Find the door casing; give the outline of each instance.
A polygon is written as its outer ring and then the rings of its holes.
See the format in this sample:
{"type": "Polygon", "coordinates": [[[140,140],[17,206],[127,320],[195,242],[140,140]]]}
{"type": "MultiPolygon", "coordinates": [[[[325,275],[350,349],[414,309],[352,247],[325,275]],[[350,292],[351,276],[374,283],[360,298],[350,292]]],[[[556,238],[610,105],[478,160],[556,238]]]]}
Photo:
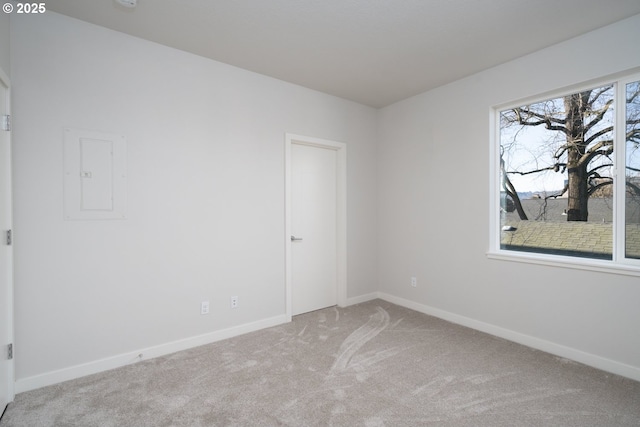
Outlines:
{"type": "MultiPolygon", "coordinates": [[[[0,416],[5,409],[5,405],[13,401],[15,395],[14,382],[14,359],[8,359],[8,345],[13,342],[13,246],[6,241],[6,233],[13,228],[12,219],[12,213],[11,136],[11,131],[0,130],[3,134],[0,142],[5,155],[0,166],[3,175],[0,184],[4,187],[1,192],[0,209],[1,222],[0,224],[2,252],[1,267],[2,274],[0,290],[3,294],[1,299],[2,303],[0,310],[0,326],[2,330],[0,334],[0,367],[2,371],[0,386],[0,416]]],[[[0,68],[0,84],[4,89],[4,97],[0,101],[0,115],[10,114],[10,82],[8,76],[0,68]]]]}
{"type": "Polygon", "coordinates": [[[292,162],[291,150],[293,144],[312,146],[328,149],[335,150],[337,159],[336,172],[336,181],[337,185],[336,194],[336,212],[337,260],[337,306],[344,307],[347,303],[347,188],[346,177],[347,147],[345,143],[318,138],[298,135],[287,133],[285,137],[285,234],[284,238],[285,246],[285,303],[287,320],[292,321],[292,288],[293,284],[292,271],[292,243],[290,239],[292,232],[292,162]]]}

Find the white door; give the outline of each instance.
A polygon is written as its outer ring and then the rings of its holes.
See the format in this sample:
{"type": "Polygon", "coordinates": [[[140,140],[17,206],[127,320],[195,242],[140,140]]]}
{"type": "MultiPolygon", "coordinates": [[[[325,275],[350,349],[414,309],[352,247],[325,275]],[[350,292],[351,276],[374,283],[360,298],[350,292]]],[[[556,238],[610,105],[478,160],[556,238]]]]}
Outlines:
{"type": "Polygon", "coordinates": [[[9,114],[9,99],[8,80],[0,72],[0,116],[3,120],[3,124],[0,130],[0,415],[4,410],[7,404],[13,400],[13,360],[9,358],[8,347],[12,339],[13,294],[12,281],[12,247],[7,239],[7,233],[11,228],[12,221],[11,216],[12,209],[11,200],[11,164],[10,133],[5,128],[4,117],[9,114]]]}
{"type": "Polygon", "coordinates": [[[291,242],[292,284],[291,290],[292,306],[292,314],[295,315],[331,306],[337,305],[337,276],[338,272],[337,257],[337,153],[336,149],[292,143],[291,150],[291,242]]]}

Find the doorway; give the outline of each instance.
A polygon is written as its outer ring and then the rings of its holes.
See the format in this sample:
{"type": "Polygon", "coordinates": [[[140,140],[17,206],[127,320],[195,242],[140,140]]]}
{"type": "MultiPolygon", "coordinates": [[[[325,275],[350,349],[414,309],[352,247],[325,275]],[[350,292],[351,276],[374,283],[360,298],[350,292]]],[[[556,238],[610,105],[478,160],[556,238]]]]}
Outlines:
{"type": "Polygon", "coordinates": [[[9,79],[0,69],[0,117],[2,124],[0,128],[0,350],[0,416],[9,402],[13,401],[14,395],[14,367],[12,354],[13,326],[13,258],[11,228],[12,230],[11,161],[10,118],[10,110],[9,79]]]}
{"type": "Polygon", "coordinates": [[[346,144],[338,142],[303,136],[286,134],[286,223],[285,230],[286,264],[286,315],[289,320],[295,315],[335,305],[345,306],[346,300],[346,144]]]}

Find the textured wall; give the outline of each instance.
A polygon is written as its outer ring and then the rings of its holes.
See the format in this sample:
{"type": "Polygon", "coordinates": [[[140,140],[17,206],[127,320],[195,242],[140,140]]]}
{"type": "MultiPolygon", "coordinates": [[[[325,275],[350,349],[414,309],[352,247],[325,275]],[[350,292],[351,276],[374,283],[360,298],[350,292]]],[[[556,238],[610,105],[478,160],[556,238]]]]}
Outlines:
{"type": "MultiPolygon", "coordinates": [[[[284,149],[286,132],[346,142],[348,149],[349,297],[376,291],[375,256],[376,161],[375,128],[376,110],[55,14],[49,13],[12,21],[12,61],[14,81],[15,201],[15,258],[16,364],[17,390],[23,380],[176,341],[285,315],[284,265],[284,149]],[[127,220],[64,221],[63,216],[63,129],[67,127],[117,133],[127,138],[127,220]],[[211,302],[211,314],[202,317],[199,312],[203,299],[211,302]],[[230,311],[229,298],[234,295],[240,296],[240,308],[230,311]]],[[[60,378],[52,377],[36,381],[37,386],[60,378]]]]}
{"type": "Polygon", "coordinates": [[[554,350],[565,348],[574,355],[640,378],[640,335],[637,330],[640,320],[640,289],[638,277],[487,259],[489,247],[490,143],[490,114],[493,107],[590,81],[640,66],[640,15],[631,18],[385,108],[379,112],[379,256],[380,288],[382,292],[476,326],[482,326],[507,336],[518,336],[530,344],[549,344],[554,350]],[[411,276],[417,277],[418,287],[410,287],[411,276]]]}
{"type": "Polygon", "coordinates": [[[9,15],[5,13],[1,13],[0,16],[0,67],[8,76],[10,73],[10,20],[9,15]]]}

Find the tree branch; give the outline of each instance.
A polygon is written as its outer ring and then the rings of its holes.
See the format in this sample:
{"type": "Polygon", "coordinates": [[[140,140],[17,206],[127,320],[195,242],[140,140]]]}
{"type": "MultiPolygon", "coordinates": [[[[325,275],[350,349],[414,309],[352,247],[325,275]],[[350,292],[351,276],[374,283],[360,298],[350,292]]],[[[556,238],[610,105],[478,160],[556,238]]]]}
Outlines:
{"type": "MultiPolygon", "coordinates": [[[[589,137],[585,142],[585,145],[588,146],[593,143],[596,139],[608,133],[613,131],[613,126],[611,126],[602,129],[589,137]]],[[[612,140],[604,140],[607,142],[611,142],[612,144],[612,140]]]]}
{"type": "Polygon", "coordinates": [[[611,178],[607,179],[607,180],[590,187],[588,190],[588,195],[590,196],[599,189],[613,184],[613,180],[614,179],[611,178]]]}
{"type": "Polygon", "coordinates": [[[634,183],[628,182],[627,181],[626,186],[630,188],[633,193],[637,196],[640,197],[640,187],[634,183]]]}
{"type": "Polygon", "coordinates": [[[611,89],[612,89],[612,86],[609,86],[605,87],[600,88],[600,90],[596,91],[592,91],[593,97],[589,103],[591,105],[593,105],[598,98],[603,94],[607,92],[611,89]]]}
{"type": "Polygon", "coordinates": [[[531,174],[538,173],[543,171],[552,170],[557,171],[556,169],[560,166],[562,166],[562,164],[557,164],[543,168],[541,168],[534,170],[524,172],[518,171],[507,171],[504,173],[508,174],[512,174],[524,176],[531,174]]]}
{"type": "Polygon", "coordinates": [[[602,156],[609,157],[613,152],[613,141],[602,141],[597,144],[580,158],[578,162],[578,166],[583,166],[591,161],[597,156],[602,156]]]}
{"type": "Polygon", "coordinates": [[[545,200],[552,198],[554,198],[554,199],[561,196],[567,192],[568,190],[568,184],[565,184],[565,185],[562,190],[558,191],[560,192],[555,193],[545,196],[545,200]]]}
{"type": "Polygon", "coordinates": [[[500,161],[500,166],[502,171],[503,179],[503,187],[507,193],[513,200],[520,219],[523,220],[529,220],[523,208],[519,197],[516,190],[504,169],[505,165],[504,159],[501,156],[500,161]]]}
{"type": "Polygon", "coordinates": [[[609,99],[603,108],[598,111],[598,113],[595,118],[592,119],[584,128],[584,134],[585,134],[591,130],[595,125],[599,123],[603,120],[604,116],[609,109],[612,103],[613,103],[613,99],[609,99]]]}
{"type": "Polygon", "coordinates": [[[587,175],[589,178],[589,176],[593,176],[599,178],[601,178],[597,171],[604,168],[611,167],[613,166],[613,163],[606,163],[608,164],[603,164],[596,167],[590,170],[587,175]]]}

